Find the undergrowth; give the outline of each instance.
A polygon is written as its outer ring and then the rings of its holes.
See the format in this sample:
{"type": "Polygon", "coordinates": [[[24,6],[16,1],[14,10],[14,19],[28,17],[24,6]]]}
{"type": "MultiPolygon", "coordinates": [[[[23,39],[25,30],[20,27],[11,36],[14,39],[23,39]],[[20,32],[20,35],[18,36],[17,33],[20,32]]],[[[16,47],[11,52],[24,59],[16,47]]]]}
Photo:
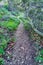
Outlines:
{"type": "MultiPolygon", "coordinates": [[[[4,63],[3,55],[5,55],[5,51],[8,45],[8,44],[11,41],[15,42],[14,32],[17,30],[18,26],[20,23],[19,19],[16,17],[15,16],[12,17],[12,16],[10,16],[10,13],[12,15],[11,12],[8,11],[7,9],[3,8],[0,9],[0,65],[3,65],[4,63]],[[7,17],[5,20],[4,17],[6,15],[7,17]],[[8,18],[8,19],[7,19],[8,18]]],[[[15,15],[16,13],[14,13],[15,15]]]]}

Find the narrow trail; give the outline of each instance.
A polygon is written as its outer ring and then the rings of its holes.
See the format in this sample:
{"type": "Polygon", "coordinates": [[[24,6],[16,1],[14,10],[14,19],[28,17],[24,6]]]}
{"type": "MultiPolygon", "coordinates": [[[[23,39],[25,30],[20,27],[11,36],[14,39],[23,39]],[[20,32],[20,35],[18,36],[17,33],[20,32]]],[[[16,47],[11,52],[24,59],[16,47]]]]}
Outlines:
{"type": "Polygon", "coordinates": [[[13,54],[13,57],[10,63],[6,63],[5,65],[37,65],[34,60],[34,56],[35,52],[31,44],[31,40],[30,42],[29,37],[27,33],[26,33],[22,22],[21,22],[15,34],[16,40],[15,44],[16,43],[14,46],[13,50],[11,51],[13,51],[12,56],[13,54]]]}
{"type": "Polygon", "coordinates": [[[31,42],[30,43],[29,38],[25,31],[23,24],[24,23],[20,23],[20,24],[17,30],[15,35],[16,37],[16,43],[13,50],[13,57],[12,62],[13,60],[12,64],[13,63],[12,65],[36,65],[33,58],[34,52],[33,48],[30,46],[31,42]]]}

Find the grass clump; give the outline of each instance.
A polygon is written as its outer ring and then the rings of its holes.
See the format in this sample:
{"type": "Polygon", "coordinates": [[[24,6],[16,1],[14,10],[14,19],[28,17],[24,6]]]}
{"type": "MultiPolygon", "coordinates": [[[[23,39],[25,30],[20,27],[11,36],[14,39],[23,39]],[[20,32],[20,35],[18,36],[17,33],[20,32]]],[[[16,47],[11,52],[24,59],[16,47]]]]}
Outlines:
{"type": "Polygon", "coordinates": [[[0,65],[3,65],[4,63],[4,59],[0,57],[0,65]]]}
{"type": "Polygon", "coordinates": [[[16,30],[19,24],[20,23],[18,19],[17,20],[15,19],[10,19],[7,21],[0,22],[0,26],[4,28],[6,28],[10,30],[16,30]]]}

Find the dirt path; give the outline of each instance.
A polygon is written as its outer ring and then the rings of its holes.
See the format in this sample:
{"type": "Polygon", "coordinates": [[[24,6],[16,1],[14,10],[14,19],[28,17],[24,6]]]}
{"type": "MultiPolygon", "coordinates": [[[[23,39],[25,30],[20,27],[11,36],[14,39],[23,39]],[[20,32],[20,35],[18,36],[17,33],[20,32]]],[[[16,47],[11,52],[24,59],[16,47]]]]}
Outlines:
{"type": "MultiPolygon", "coordinates": [[[[16,37],[16,44],[14,46],[13,53],[13,57],[12,62],[8,65],[36,65],[34,61],[33,54],[34,56],[34,52],[35,53],[30,41],[29,42],[29,38],[27,34],[28,33],[26,33],[22,23],[21,22],[17,30],[15,35],[16,37]]],[[[6,63],[6,65],[7,65],[7,64],[6,63]]]]}
{"type": "Polygon", "coordinates": [[[34,50],[33,49],[30,45],[31,45],[31,41],[30,43],[29,38],[27,34],[24,29],[23,24],[21,23],[18,28],[15,35],[16,35],[16,41],[17,39],[16,44],[14,47],[13,54],[13,65],[37,65],[35,63],[32,55],[34,54],[34,50]]]}

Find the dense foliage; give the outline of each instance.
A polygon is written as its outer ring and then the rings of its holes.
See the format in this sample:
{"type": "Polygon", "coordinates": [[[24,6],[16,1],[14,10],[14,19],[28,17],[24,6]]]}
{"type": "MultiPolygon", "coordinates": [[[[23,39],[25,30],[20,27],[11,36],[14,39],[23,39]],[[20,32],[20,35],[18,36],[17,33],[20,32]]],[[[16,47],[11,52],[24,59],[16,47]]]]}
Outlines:
{"type": "Polygon", "coordinates": [[[16,30],[19,24],[20,24],[20,20],[15,16],[19,15],[15,12],[14,11],[14,16],[12,12],[8,11],[8,8],[7,10],[5,6],[4,6],[0,8],[0,65],[3,65],[4,63],[4,58],[3,60],[2,56],[5,55],[5,51],[7,47],[9,42],[12,41],[14,42],[15,41],[14,34],[13,34],[16,30]]]}
{"type": "Polygon", "coordinates": [[[0,0],[0,2],[3,1],[4,1],[4,4],[6,5],[1,5],[0,8],[0,65],[3,65],[4,63],[3,59],[4,61],[3,57],[2,59],[3,55],[5,55],[5,51],[8,45],[8,43],[12,42],[10,41],[14,42],[15,41],[15,37],[14,34],[17,29],[19,24],[20,24],[20,21],[22,21],[26,30],[28,31],[30,39],[33,40],[35,40],[34,44],[34,48],[37,50],[35,58],[34,58],[36,62],[41,63],[43,63],[43,0],[6,0],[8,1],[4,0],[0,0]]]}

